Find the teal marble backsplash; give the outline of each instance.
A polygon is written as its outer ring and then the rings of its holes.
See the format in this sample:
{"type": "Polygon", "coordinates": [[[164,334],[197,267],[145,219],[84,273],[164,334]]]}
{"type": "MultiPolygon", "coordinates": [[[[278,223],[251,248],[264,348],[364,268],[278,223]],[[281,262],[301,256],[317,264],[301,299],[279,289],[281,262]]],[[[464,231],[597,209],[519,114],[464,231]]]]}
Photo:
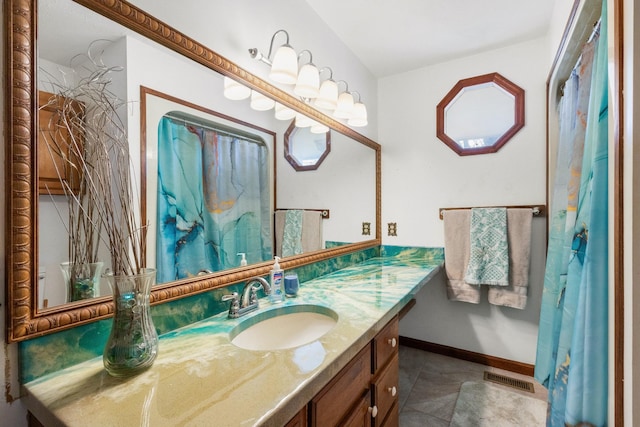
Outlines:
{"type": "MultiPolygon", "coordinates": [[[[100,356],[110,333],[112,319],[106,319],[19,343],[20,379],[23,384],[47,374],[85,361],[100,356]]],[[[154,323],[159,334],[163,334],[226,311],[229,303],[221,301],[222,295],[241,290],[243,284],[236,284],[228,287],[153,306],[151,310],[154,323]]],[[[395,263],[408,266],[417,263],[441,263],[444,258],[442,248],[424,248],[389,246],[381,246],[326,260],[287,271],[297,273],[301,283],[376,257],[392,257],[395,263]]]]}

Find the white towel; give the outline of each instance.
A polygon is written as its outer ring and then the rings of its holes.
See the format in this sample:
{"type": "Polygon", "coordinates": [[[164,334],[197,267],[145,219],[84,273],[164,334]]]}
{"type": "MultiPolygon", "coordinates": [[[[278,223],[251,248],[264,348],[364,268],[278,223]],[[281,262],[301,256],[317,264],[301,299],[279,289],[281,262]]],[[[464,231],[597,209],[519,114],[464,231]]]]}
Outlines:
{"type": "Polygon", "coordinates": [[[447,296],[449,300],[465,302],[477,304],[480,302],[481,291],[479,286],[471,285],[465,282],[464,277],[467,267],[469,259],[470,233],[470,219],[471,215],[470,210],[466,209],[460,210],[447,210],[444,215],[443,219],[444,223],[444,234],[445,270],[447,277],[447,296]]]}
{"type": "Polygon", "coordinates": [[[507,209],[507,220],[509,255],[509,285],[505,287],[492,287],[489,289],[488,298],[491,304],[504,306],[521,309],[526,308],[529,270],[530,262],[531,233],[532,219],[532,213],[531,209],[525,208],[507,209]]]}
{"type": "Polygon", "coordinates": [[[303,214],[302,227],[302,235],[301,240],[303,253],[309,252],[323,249],[323,220],[321,211],[304,210],[303,214]]]}

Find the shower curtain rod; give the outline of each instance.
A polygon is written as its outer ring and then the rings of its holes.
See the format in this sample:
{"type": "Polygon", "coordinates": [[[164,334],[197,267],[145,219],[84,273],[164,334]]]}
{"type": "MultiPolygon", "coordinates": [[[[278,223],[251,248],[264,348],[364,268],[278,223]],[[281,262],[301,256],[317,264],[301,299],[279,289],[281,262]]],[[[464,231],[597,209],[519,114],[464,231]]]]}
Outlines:
{"type": "Polygon", "coordinates": [[[532,210],[532,215],[538,217],[544,217],[545,215],[546,206],[543,204],[536,205],[523,205],[501,206],[485,206],[463,207],[439,208],[439,217],[442,221],[445,211],[450,210],[463,210],[475,208],[498,208],[496,207],[511,209],[519,208],[530,209],[532,210]]]}
{"type": "Polygon", "coordinates": [[[261,137],[236,129],[220,124],[211,122],[205,123],[188,118],[180,114],[177,115],[168,113],[162,116],[181,123],[188,124],[210,130],[222,135],[247,140],[262,145],[266,145],[266,143],[261,137]]]}

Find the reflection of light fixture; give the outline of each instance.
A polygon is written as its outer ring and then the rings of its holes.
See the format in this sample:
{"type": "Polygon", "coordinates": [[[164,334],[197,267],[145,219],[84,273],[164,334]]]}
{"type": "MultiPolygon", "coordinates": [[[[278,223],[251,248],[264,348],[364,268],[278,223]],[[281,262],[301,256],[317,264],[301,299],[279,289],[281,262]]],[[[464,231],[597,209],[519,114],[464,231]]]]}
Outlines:
{"type": "Polygon", "coordinates": [[[310,132],[316,134],[321,134],[325,133],[329,131],[329,127],[325,125],[315,121],[313,121],[310,128],[310,132]]]}
{"type": "Polygon", "coordinates": [[[359,93],[354,91],[352,94],[358,94],[358,101],[354,104],[351,117],[349,117],[347,123],[351,126],[356,127],[360,127],[367,126],[368,120],[366,106],[362,103],[361,98],[359,93]]]}
{"type": "Polygon", "coordinates": [[[227,99],[234,100],[240,100],[248,98],[251,94],[251,89],[234,80],[230,78],[225,76],[224,79],[224,95],[227,99]]]}
{"type": "Polygon", "coordinates": [[[251,101],[250,105],[252,109],[259,111],[265,111],[270,109],[274,107],[275,101],[256,91],[251,91],[251,101]]]}
{"type": "Polygon", "coordinates": [[[305,115],[300,113],[296,113],[295,124],[295,126],[300,128],[309,127],[313,124],[313,120],[305,115]]]}
{"type": "Polygon", "coordinates": [[[287,84],[293,84],[297,82],[298,68],[298,59],[295,51],[289,44],[289,34],[284,30],[278,30],[273,34],[270,45],[269,52],[266,58],[255,48],[249,49],[251,56],[272,66],[268,77],[277,82],[287,84]],[[272,61],[269,60],[272,52],[275,38],[278,33],[284,33],[286,37],[286,42],[278,48],[272,61]]]}
{"type": "Polygon", "coordinates": [[[281,104],[276,102],[275,109],[275,118],[279,120],[289,120],[295,117],[296,113],[295,111],[281,104]]]}
{"type": "Polygon", "coordinates": [[[339,94],[335,111],[333,113],[334,117],[342,119],[348,119],[353,115],[354,101],[353,95],[348,91],[348,87],[347,83],[341,80],[337,83],[345,83],[345,91],[339,94]]]}
{"type": "Polygon", "coordinates": [[[329,110],[335,110],[337,105],[338,93],[338,86],[332,77],[332,72],[331,68],[327,67],[323,67],[320,71],[320,73],[325,70],[329,70],[330,74],[328,79],[324,80],[320,86],[318,95],[314,103],[315,106],[321,108],[329,110]]]}
{"type": "Polygon", "coordinates": [[[298,56],[299,59],[305,52],[309,54],[309,62],[305,64],[300,68],[296,84],[294,88],[294,93],[301,97],[310,99],[318,97],[319,87],[319,71],[313,63],[312,55],[309,50],[303,50],[298,56]]]}

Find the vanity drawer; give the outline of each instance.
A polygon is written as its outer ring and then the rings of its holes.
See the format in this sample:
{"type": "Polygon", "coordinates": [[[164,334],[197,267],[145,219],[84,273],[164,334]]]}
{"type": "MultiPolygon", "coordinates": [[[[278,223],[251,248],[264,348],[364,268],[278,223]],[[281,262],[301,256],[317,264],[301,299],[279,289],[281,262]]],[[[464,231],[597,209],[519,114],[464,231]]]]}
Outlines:
{"type": "Polygon", "coordinates": [[[314,397],[310,403],[312,426],[325,427],[335,426],[345,417],[350,409],[360,400],[365,393],[369,395],[371,372],[371,345],[368,344],[353,358],[319,394],[314,397]]]}
{"type": "Polygon", "coordinates": [[[374,359],[373,361],[374,373],[383,367],[398,350],[399,340],[399,325],[398,318],[397,316],[389,322],[376,336],[373,341],[374,349],[373,355],[374,359]]]}
{"type": "Polygon", "coordinates": [[[381,372],[373,384],[374,403],[377,408],[377,414],[374,420],[374,425],[381,425],[392,407],[398,400],[399,378],[399,369],[398,354],[396,353],[391,360],[381,372]]]}

